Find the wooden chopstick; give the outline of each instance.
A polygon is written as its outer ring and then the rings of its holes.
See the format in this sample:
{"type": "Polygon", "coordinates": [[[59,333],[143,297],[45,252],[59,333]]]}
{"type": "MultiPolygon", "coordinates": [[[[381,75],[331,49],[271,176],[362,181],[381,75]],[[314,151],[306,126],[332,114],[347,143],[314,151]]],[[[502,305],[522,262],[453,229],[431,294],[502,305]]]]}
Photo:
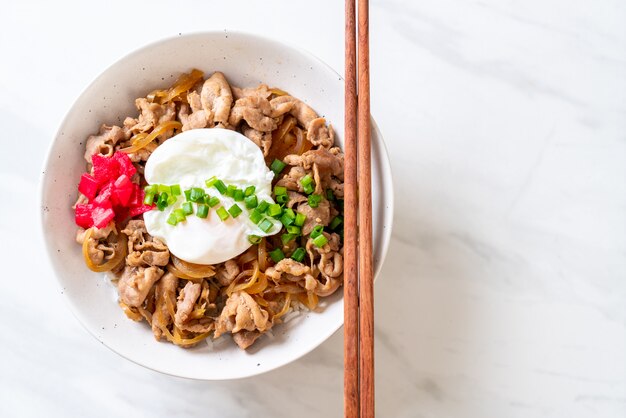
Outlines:
{"type": "Polygon", "coordinates": [[[364,418],[374,417],[375,413],[374,404],[374,306],[373,283],[372,240],[371,158],[370,86],[369,63],[369,0],[358,0],[358,101],[357,105],[358,117],[357,139],[358,144],[359,226],[359,335],[360,342],[359,351],[360,362],[359,372],[360,416],[364,418]]]}
{"type": "Polygon", "coordinates": [[[345,0],[345,122],[344,145],[344,280],[343,288],[344,292],[344,417],[349,418],[358,417],[360,413],[359,404],[359,337],[358,270],[357,217],[358,208],[357,195],[357,97],[356,74],[356,35],[355,0],[345,0]]]}

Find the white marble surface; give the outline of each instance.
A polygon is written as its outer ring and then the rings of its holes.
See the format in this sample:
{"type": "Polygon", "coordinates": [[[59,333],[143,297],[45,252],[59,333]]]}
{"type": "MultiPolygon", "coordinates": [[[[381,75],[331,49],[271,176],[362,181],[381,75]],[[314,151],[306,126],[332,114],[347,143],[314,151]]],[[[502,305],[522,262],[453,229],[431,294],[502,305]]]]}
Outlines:
{"type": "MultiPolygon", "coordinates": [[[[372,106],[393,160],[397,201],[393,242],[376,291],[377,412],[380,417],[621,417],[626,415],[626,6],[623,1],[551,1],[376,0],[371,7],[372,106]]],[[[0,30],[0,121],[3,150],[0,154],[0,252],[4,269],[0,283],[0,417],[221,416],[339,417],[342,410],[342,336],[339,332],[317,350],[291,365],[253,379],[219,383],[188,381],[161,375],[127,362],[96,342],[75,320],[63,302],[43,252],[38,226],[37,182],[46,149],[67,109],[85,86],[114,60],[150,41],[182,32],[230,28],[286,39],[313,52],[341,72],[343,63],[343,1],[296,2],[251,0],[223,2],[109,1],[4,2],[0,30]]]]}

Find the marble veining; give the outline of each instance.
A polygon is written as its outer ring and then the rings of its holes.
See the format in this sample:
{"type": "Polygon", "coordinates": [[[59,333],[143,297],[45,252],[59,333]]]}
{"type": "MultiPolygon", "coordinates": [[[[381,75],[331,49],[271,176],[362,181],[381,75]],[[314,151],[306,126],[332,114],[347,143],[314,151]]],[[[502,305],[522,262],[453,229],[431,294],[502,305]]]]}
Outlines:
{"type": "MultiPolygon", "coordinates": [[[[392,244],[376,288],[376,322],[377,410],[380,417],[607,417],[626,416],[626,86],[626,2],[541,1],[375,0],[371,1],[372,108],[391,155],[397,200],[392,244]]],[[[248,0],[180,5],[182,19],[170,18],[171,1],[89,3],[64,0],[55,2],[12,2],[3,6],[4,23],[0,28],[0,120],[4,148],[0,156],[0,253],[5,267],[0,285],[3,302],[0,306],[0,417],[134,416],[339,417],[342,412],[342,336],[340,332],[298,362],[254,378],[228,382],[189,381],[158,374],[122,359],[92,338],[73,318],[49,269],[39,234],[38,180],[46,149],[67,109],[86,85],[114,60],[152,40],[202,30],[228,28],[263,34],[302,46],[343,72],[343,2],[323,0],[313,3],[248,0]]]]}

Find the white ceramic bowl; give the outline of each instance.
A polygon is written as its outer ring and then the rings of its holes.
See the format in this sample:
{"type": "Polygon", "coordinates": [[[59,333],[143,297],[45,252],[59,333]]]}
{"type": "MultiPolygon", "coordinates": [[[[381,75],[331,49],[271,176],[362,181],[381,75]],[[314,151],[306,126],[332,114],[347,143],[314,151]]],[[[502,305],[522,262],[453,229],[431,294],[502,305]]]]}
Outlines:
{"type": "MultiPolygon", "coordinates": [[[[158,371],[182,377],[211,380],[232,379],[255,375],[271,370],[295,360],[314,349],[340,328],[343,322],[342,289],[328,299],[322,313],[311,313],[274,328],[274,339],[264,336],[245,352],[230,342],[211,349],[204,343],[192,349],[183,349],[168,343],[157,343],[146,323],[136,323],[126,318],[117,304],[116,290],[104,275],[91,272],[84,265],[80,247],[74,240],[76,228],[71,207],[76,198],[76,185],[86,166],[82,157],[87,136],[97,131],[101,123],[121,124],[126,115],[135,115],[134,100],[157,88],[169,86],[179,74],[196,67],[208,74],[218,69],[236,86],[255,86],[261,82],[278,87],[307,102],[334,126],[341,145],[343,128],[343,78],[314,56],[279,42],[248,34],[221,31],[180,36],[149,45],[125,57],[106,70],[81,95],[67,114],[49,151],[42,179],[42,225],[49,256],[64,296],[75,315],[90,333],[106,346],[129,360],[158,371]]],[[[393,209],[392,183],[388,158],[380,133],[373,125],[373,215],[375,268],[379,272],[390,238],[393,209]]]]}

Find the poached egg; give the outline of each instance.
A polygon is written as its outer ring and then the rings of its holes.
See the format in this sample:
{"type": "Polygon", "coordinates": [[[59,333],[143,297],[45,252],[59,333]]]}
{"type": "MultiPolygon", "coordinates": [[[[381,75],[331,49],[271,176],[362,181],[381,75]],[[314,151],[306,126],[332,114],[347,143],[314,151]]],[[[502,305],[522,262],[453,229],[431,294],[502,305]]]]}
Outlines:
{"type": "Polygon", "coordinates": [[[174,226],[167,223],[168,216],[185,202],[185,195],[179,196],[176,202],[161,211],[155,209],[144,213],[144,219],[147,231],[164,242],[175,256],[187,262],[201,264],[217,264],[233,258],[247,250],[251,245],[249,235],[266,236],[276,234],[281,228],[281,223],[272,217],[266,217],[274,224],[268,232],[263,231],[249,219],[250,210],[246,209],[244,202],[236,202],[213,187],[207,189],[205,181],[215,176],[227,185],[233,185],[241,189],[253,185],[259,202],[265,200],[272,205],[271,184],[274,174],[266,165],[261,150],[248,138],[237,132],[225,129],[213,128],[185,131],[171,138],[155,149],[146,162],[144,176],[149,184],[179,185],[183,191],[197,186],[207,193],[220,199],[220,204],[210,209],[206,219],[195,216],[197,207],[194,203],[194,214],[187,216],[186,220],[174,226]],[[221,206],[228,210],[235,202],[243,211],[239,216],[222,221],[215,211],[221,206]]]}

